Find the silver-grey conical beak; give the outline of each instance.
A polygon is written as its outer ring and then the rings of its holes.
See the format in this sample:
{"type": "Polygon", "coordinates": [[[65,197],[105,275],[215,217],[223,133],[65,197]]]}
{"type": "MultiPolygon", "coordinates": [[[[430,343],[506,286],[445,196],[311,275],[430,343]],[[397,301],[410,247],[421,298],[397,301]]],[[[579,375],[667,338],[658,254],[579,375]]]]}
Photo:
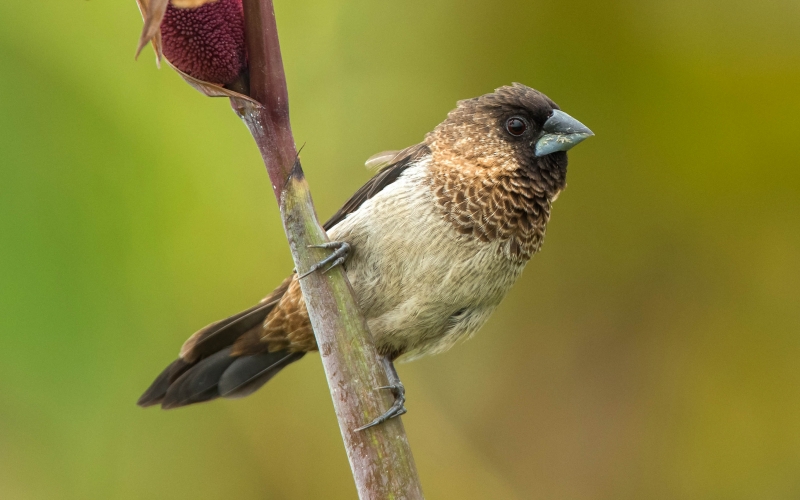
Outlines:
{"type": "Polygon", "coordinates": [[[548,118],[543,127],[544,134],[536,141],[535,148],[535,155],[539,157],[558,151],[567,151],[587,138],[595,135],[590,129],[566,113],[559,110],[554,110],[553,114],[548,118]]]}

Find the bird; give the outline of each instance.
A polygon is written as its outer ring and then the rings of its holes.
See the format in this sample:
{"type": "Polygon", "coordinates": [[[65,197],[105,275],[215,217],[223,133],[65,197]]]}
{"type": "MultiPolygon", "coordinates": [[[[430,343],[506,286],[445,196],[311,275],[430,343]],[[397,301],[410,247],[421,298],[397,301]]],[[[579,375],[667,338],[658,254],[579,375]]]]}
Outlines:
{"type": "Polygon", "coordinates": [[[390,409],[359,429],[365,429],[405,413],[405,390],[393,363],[445,351],[481,329],[522,272],[526,264],[542,245],[553,204],[566,186],[567,150],[595,134],[544,94],[523,84],[515,83],[478,97],[459,101],[455,109],[419,143],[402,150],[379,153],[366,162],[378,171],[323,226],[332,241],[323,245],[332,253],[304,274],[293,273],[255,306],[199,330],[184,342],[178,358],[163,370],[137,402],[143,407],[159,404],[166,410],[221,398],[239,398],[253,393],[285,367],[318,349],[299,283],[310,272],[325,272],[335,265],[343,265],[384,367],[395,399],[390,409]]]}

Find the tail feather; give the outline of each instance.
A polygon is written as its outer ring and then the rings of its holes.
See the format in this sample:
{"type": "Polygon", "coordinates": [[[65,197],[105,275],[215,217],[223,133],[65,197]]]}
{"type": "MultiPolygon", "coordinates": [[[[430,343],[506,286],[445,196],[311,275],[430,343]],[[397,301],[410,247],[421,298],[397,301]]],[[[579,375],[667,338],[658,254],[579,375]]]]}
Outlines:
{"type": "Polygon", "coordinates": [[[231,317],[214,323],[198,331],[185,342],[179,358],[167,366],[138,400],[137,405],[144,407],[160,404],[166,410],[223,397],[233,398],[246,396],[259,388],[286,366],[302,357],[305,352],[291,352],[285,349],[269,353],[270,343],[260,341],[264,320],[284,295],[291,281],[290,277],[258,305],[231,317]],[[232,347],[243,335],[249,335],[256,339],[247,349],[238,348],[235,354],[232,347]]]}
{"type": "Polygon", "coordinates": [[[291,363],[300,359],[306,353],[300,352],[290,352],[286,350],[274,352],[268,352],[237,358],[221,376],[218,385],[219,394],[223,397],[230,398],[237,398],[246,396],[257,390],[267,382],[283,368],[291,363]]]}
{"type": "Polygon", "coordinates": [[[180,358],[178,358],[164,369],[161,373],[137,401],[137,405],[143,407],[147,407],[161,403],[170,385],[192,365],[180,358]]]}
{"type": "Polygon", "coordinates": [[[232,348],[228,347],[202,360],[185,372],[170,385],[163,399],[162,408],[169,409],[214,399],[219,396],[217,385],[224,372],[237,359],[229,355],[232,348]]]}
{"type": "Polygon", "coordinates": [[[202,357],[211,355],[230,345],[242,334],[264,320],[264,319],[275,304],[260,304],[238,314],[211,324],[193,334],[183,345],[181,351],[181,357],[194,361],[202,357]]]}

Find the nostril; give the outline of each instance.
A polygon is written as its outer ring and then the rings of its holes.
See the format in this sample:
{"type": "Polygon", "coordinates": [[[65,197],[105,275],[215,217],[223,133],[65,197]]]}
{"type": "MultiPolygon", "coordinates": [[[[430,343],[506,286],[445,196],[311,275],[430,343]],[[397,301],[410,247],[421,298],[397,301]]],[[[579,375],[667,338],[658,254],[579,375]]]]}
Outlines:
{"type": "Polygon", "coordinates": [[[164,55],[171,63],[186,74],[204,81],[224,85],[236,79],[245,67],[246,61],[244,30],[244,20],[242,0],[218,0],[195,8],[181,9],[168,5],[161,28],[164,55]]]}

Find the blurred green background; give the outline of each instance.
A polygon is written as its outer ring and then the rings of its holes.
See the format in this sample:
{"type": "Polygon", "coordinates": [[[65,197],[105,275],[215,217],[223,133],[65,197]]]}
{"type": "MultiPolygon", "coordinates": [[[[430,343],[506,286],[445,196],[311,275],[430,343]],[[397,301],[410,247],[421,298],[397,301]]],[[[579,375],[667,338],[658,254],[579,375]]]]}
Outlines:
{"type": "MultiPolygon", "coordinates": [[[[432,499],[800,499],[800,4],[797,0],[555,1],[275,1],[290,90],[294,128],[321,219],[333,213],[371,174],[360,165],[374,152],[416,144],[460,100],[517,80],[543,91],[598,134],[571,152],[569,187],[556,204],[545,247],[479,336],[445,354],[399,367],[410,396],[405,422],[427,496],[432,499]]],[[[0,499],[347,499],[356,496],[318,356],[306,357],[252,397],[166,412],[136,408],[135,400],[194,330],[255,303],[293,268],[265,171],[249,136],[224,100],[204,98],[168,69],[156,70],[150,50],[135,63],[133,53],[142,22],[133,1],[43,0],[0,4],[0,499]]]]}

